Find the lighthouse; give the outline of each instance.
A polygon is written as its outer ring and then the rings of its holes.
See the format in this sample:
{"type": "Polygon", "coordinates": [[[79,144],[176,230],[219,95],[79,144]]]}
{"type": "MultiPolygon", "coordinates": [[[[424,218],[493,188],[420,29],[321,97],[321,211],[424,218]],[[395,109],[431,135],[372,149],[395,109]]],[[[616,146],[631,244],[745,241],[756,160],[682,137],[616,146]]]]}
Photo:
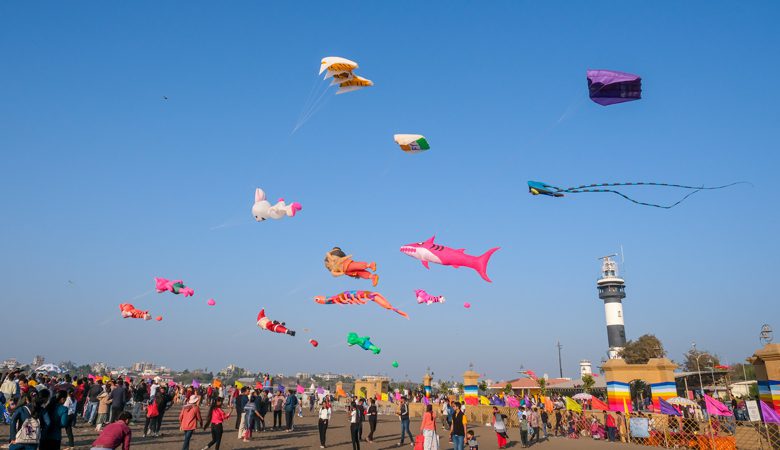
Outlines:
{"type": "Polygon", "coordinates": [[[597,282],[599,297],[604,302],[609,349],[608,354],[610,359],[617,359],[620,351],[625,346],[626,340],[622,304],[622,299],[625,298],[625,283],[623,279],[619,277],[617,263],[611,259],[616,256],[615,254],[599,258],[602,262],[601,276],[597,282]]]}

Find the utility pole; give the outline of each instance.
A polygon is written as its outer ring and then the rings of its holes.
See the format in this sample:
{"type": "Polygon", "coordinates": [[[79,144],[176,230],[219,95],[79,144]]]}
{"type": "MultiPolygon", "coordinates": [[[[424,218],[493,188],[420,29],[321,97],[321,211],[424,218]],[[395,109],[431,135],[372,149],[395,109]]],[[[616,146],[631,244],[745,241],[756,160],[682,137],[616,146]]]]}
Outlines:
{"type": "Polygon", "coordinates": [[[558,341],[557,344],[558,353],[559,365],[559,377],[562,378],[563,378],[562,367],[561,352],[562,346],[560,343],[560,341],[558,341]]]}

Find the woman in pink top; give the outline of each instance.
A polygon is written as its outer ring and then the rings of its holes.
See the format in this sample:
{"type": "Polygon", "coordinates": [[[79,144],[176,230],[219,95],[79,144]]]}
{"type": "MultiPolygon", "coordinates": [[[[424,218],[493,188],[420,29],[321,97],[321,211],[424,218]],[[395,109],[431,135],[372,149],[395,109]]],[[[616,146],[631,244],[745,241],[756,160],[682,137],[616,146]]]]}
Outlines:
{"type": "Polygon", "coordinates": [[[423,416],[420,431],[424,438],[424,450],[438,450],[438,438],[435,433],[436,423],[436,417],[431,404],[427,404],[425,412],[423,416]]]}
{"type": "Polygon", "coordinates": [[[210,418],[212,439],[203,450],[208,449],[214,445],[216,450],[219,450],[223,432],[223,422],[230,417],[233,407],[226,414],[223,409],[222,411],[223,397],[217,397],[212,405],[208,415],[210,418]]]}

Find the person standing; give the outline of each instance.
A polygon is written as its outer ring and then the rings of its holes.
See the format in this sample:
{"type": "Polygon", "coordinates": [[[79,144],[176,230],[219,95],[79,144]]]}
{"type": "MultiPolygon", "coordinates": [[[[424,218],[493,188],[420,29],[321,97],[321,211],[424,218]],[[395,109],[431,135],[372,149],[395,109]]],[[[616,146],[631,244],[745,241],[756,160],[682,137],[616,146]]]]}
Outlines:
{"type": "Polygon", "coordinates": [[[359,398],[357,402],[358,418],[358,436],[360,441],[363,441],[363,423],[365,420],[366,407],[365,406],[365,401],[363,398],[359,398]]]}
{"type": "Polygon", "coordinates": [[[100,432],[104,424],[108,422],[111,401],[110,394],[106,392],[101,392],[98,396],[98,401],[96,425],[96,431],[100,432]]]}
{"type": "Polygon", "coordinates": [[[528,432],[529,426],[528,421],[526,415],[519,415],[519,426],[521,442],[522,447],[525,448],[528,446],[528,432]]]}
{"type": "Polygon", "coordinates": [[[114,419],[118,418],[119,414],[125,409],[127,395],[127,391],[122,380],[118,380],[116,384],[111,390],[110,394],[111,404],[111,413],[109,419],[109,423],[114,419]]]}
{"type": "Polygon", "coordinates": [[[273,417],[274,421],[273,430],[277,430],[277,426],[280,430],[282,427],[282,411],[285,400],[281,391],[277,391],[277,392],[273,398],[272,407],[273,405],[273,417]]]}
{"type": "Polygon", "coordinates": [[[616,422],[613,416],[606,411],[604,411],[604,422],[608,438],[610,442],[614,442],[616,435],[616,422]]]}
{"type": "Polygon", "coordinates": [[[242,420],[243,414],[244,409],[248,401],[248,397],[247,393],[248,389],[247,387],[241,387],[239,394],[236,398],[234,403],[235,411],[237,412],[236,416],[235,427],[236,430],[239,430],[240,424],[242,420]]]}
{"type": "Polygon", "coordinates": [[[91,384],[87,392],[87,404],[84,413],[84,418],[90,425],[95,426],[99,402],[98,397],[103,391],[103,384],[102,380],[96,380],[98,381],[91,384]]]}
{"type": "Polygon", "coordinates": [[[182,450],[189,450],[189,445],[192,435],[197,427],[202,427],[203,423],[197,397],[193,396],[187,404],[182,409],[179,415],[180,430],[184,432],[184,438],[182,450]]]}
{"type": "Polygon", "coordinates": [[[354,401],[352,401],[348,410],[350,426],[350,431],[352,446],[352,450],[360,450],[359,423],[360,419],[358,410],[357,405],[354,401]]]}
{"type": "Polygon", "coordinates": [[[401,447],[404,443],[405,437],[407,434],[410,438],[412,445],[414,445],[414,437],[411,432],[409,428],[410,423],[409,414],[409,410],[407,402],[405,397],[401,397],[399,401],[399,412],[396,414],[399,416],[401,423],[401,435],[400,442],[396,445],[401,447]]]}
{"type": "Polygon", "coordinates": [[[326,435],[329,422],[332,412],[330,404],[327,399],[323,399],[319,412],[318,427],[320,442],[320,448],[325,448],[326,442],[326,435]]]}
{"type": "Polygon", "coordinates": [[[143,408],[144,404],[148,402],[149,396],[147,391],[147,387],[145,382],[141,381],[133,390],[132,398],[133,404],[132,421],[137,422],[141,420],[143,408]]]}
{"type": "Polygon", "coordinates": [[[530,414],[529,421],[529,425],[533,432],[532,442],[534,441],[539,444],[540,440],[541,417],[538,411],[538,408],[534,406],[530,414]]]}
{"type": "Polygon", "coordinates": [[[67,410],[67,420],[65,428],[68,439],[68,449],[73,449],[74,445],[74,439],[73,428],[76,423],[78,401],[75,397],[75,389],[71,386],[67,391],[67,397],[63,405],[67,410]]]}
{"type": "Polygon", "coordinates": [[[367,439],[369,443],[373,443],[373,437],[376,430],[377,423],[378,417],[378,410],[376,404],[376,399],[372,398],[370,401],[370,405],[368,409],[367,414],[370,430],[369,434],[367,439]]]}
{"type": "Polygon", "coordinates": [[[229,418],[233,408],[226,413],[222,409],[223,397],[217,397],[214,401],[207,416],[210,422],[212,440],[201,450],[207,450],[211,447],[214,446],[216,450],[220,450],[221,441],[223,433],[223,422],[229,418]]]}
{"type": "Polygon", "coordinates": [[[265,420],[265,416],[269,410],[270,402],[268,398],[268,393],[265,391],[261,391],[259,398],[259,404],[258,408],[260,416],[261,431],[266,431],[265,420]]]}
{"type": "Polygon", "coordinates": [[[298,401],[297,397],[294,393],[290,393],[287,397],[284,403],[284,408],[286,423],[286,431],[288,432],[293,431],[293,421],[294,415],[298,401]]]}
{"type": "Polygon", "coordinates": [[[51,392],[47,389],[43,389],[39,394],[42,405],[46,405],[42,408],[41,419],[42,431],[38,450],[58,450],[61,448],[62,430],[67,424],[68,411],[64,404],[67,397],[67,392],[63,391],[59,391],[56,396],[51,396],[51,392]]]}
{"type": "Polygon", "coordinates": [[[544,435],[544,439],[548,441],[548,432],[549,420],[549,416],[546,410],[542,409],[540,414],[541,420],[542,431],[544,435]]]}
{"type": "Polygon", "coordinates": [[[433,405],[428,404],[422,418],[420,429],[420,433],[424,436],[423,450],[438,450],[438,441],[435,430],[436,426],[436,416],[433,410],[433,405]]]}
{"type": "Polygon", "coordinates": [[[104,450],[115,449],[121,445],[123,450],[129,450],[132,437],[132,433],[128,425],[133,416],[127,412],[121,412],[116,421],[106,426],[96,440],[92,444],[92,450],[104,450]]]}
{"type": "Polygon", "coordinates": [[[452,440],[454,446],[454,450],[464,450],[464,445],[467,421],[465,415],[462,410],[460,402],[455,402],[453,420],[450,432],[452,440]]]}

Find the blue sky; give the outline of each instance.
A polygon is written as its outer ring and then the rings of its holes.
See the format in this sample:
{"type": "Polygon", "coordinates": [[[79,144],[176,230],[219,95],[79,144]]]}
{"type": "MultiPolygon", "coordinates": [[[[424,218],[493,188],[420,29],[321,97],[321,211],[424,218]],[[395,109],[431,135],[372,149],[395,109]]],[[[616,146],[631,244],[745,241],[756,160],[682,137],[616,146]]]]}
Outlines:
{"type": "MultiPolygon", "coordinates": [[[[221,368],[230,363],[269,372],[346,371],[418,378],[431,366],[437,378],[458,377],[470,364],[493,379],[510,378],[521,367],[557,374],[556,340],[563,342],[564,372],[574,376],[579,359],[600,360],[607,348],[603,307],[595,292],[600,256],[625,248],[626,328],[629,339],[654,332],[678,361],[692,341],[731,362],[741,361],[758,347],[759,326],[780,316],[774,282],[779,265],[777,189],[778,63],[778,2],[753,2],[748,9],[729,2],[367,2],[336,7],[324,2],[51,2],[44,6],[9,0],[0,4],[0,210],[0,281],[4,339],[0,357],[65,359],[126,364],[142,359],[175,367],[221,368]],[[611,195],[587,194],[556,199],[529,196],[525,184],[529,178],[561,185],[621,181],[654,181],[713,185],[748,179],[753,185],[697,194],[672,211],[637,206],[611,195]],[[378,290],[412,317],[409,322],[374,305],[343,307],[315,305],[311,297],[370,287],[367,282],[332,277],[322,266],[323,254],[336,244],[359,259],[377,260],[381,281],[378,290]],[[296,133],[290,134],[314,84],[320,59],[331,54],[354,59],[375,87],[337,97],[329,94],[323,107],[296,133]],[[500,245],[490,264],[491,285],[469,270],[433,265],[429,271],[399,251],[399,246],[435,235],[437,242],[478,254],[500,245]],[[604,108],[587,100],[585,69],[615,69],[643,75],[643,100],[604,108]],[[254,188],[261,186],[271,197],[302,202],[303,210],[296,218],[257,224],[251,218],[254,188]],[[153,276],[181,278],[197,292],[193,299],[151,293],[153,276]],[[433,148],[422,155],[404,155],[392,142],[393,133],[426,134],[433,148]],[[299,332],[295,338],[259,331],[254,320],[260,307],[299,332]],[[117,304],[126,300],[165,317],[163,323],[120,320],[117,304]],[[344,344],[349,330],[370,336],[383,349],[379,357],[344,344]],[[413,291],[420,288],[449,299],[445,305],[416,306],[413,291]]],[[[680,192],[648,188],[630,190],[637,198],[671,202],[680,192]]]]}

